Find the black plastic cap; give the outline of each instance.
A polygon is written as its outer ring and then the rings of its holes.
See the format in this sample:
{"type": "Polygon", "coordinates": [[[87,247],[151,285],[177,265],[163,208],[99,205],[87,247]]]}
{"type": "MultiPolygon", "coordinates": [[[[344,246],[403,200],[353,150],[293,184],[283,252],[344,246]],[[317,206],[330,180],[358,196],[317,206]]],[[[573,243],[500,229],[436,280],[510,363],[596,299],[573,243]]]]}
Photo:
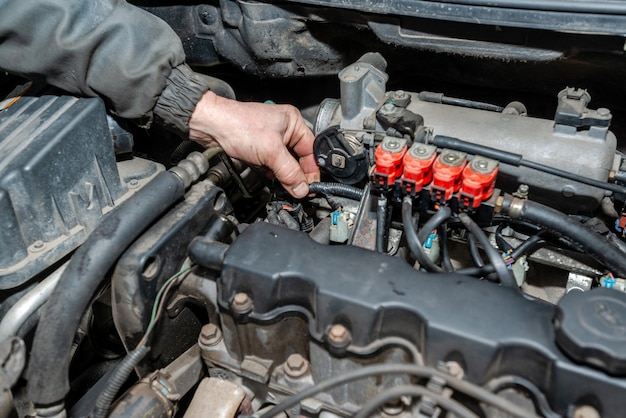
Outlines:
{"type": "Polygon", "coordinates": [[[615,290],[600,288],[587,292],[571,291],[560,300],[556,314],[555,323],[556,340],[560,348],[570,357],[576,361],[594,366],[614,375],[626,375],[626,294],[615,290]]]}

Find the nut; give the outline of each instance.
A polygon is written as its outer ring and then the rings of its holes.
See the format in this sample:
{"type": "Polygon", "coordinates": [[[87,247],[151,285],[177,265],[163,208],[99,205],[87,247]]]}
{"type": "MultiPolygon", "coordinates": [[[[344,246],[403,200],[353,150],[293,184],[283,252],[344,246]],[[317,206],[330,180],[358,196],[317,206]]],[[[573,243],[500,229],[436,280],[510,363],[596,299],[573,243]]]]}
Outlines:
{"type": "Polygon", "coordinates": [[[308,370],[308,362],[302,355],[295,353],[297,354],[291,354],[287,359],[285,365],[285,372],[287,376],[294,378],[298,378],[304,375],[308,370]]]}
{"type": "Polygon", "coordinates": [[[200,344],[208,346],[213,346],[217,344],[222,341],[222,335],[220,330],[215,324],[209,323],[202,327],[199,339],[200,344]]]}
{"type": "Polygon", "coordinates": [[[249,310],[252,306],[253,302],[249,295],[243,292],[238,292],[234,297],[232,302],[231,307],[234,311],[239,313],[243,313],[249,310]]]}
{"type": "Polygon", "coordinates": [[[331,344],[339,346],[345,345],[350,341],[351,335],[349,331],[343,325],[339,324],[334,324],[330,329],[328,335],[328,339],[331,344]]]}

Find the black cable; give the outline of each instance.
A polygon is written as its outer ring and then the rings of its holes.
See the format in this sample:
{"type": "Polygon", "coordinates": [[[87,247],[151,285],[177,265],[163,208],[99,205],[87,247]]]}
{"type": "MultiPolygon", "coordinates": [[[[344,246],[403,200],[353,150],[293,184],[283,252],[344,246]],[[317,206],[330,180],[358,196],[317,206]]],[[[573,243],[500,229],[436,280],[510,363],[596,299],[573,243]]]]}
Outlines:
{"type": "Polygon", "coordinates": [[[448,245],[448,235],[447,226],[445,222],[439,226],[438,230],[439,240],[442,258],[442,265],[443,269],[447,272],[452,272],[455,270],[451,262],[449,250],[448,245]]]}
{"type": "Polygon", "coordinates": [[[536,162],[526,160],[522,160],[520,165],[560,177],[585,184],[605,190],[608,190],[617,193],[626,194],[626,187],[615,184],[605,182],[582,176],[566,171],[555,168],[536,162]]]}
{"type": "Polygon", "coordinates": [[[504,398],[498,396],[479,386],[467,381],[454,378],[447,374],[429,367],[405,364],[383,364],[364,367],[338,375],[304,390],[290,397],[263,414],[260,418],[271,418],[289,409],[304,400],[343,384],[368,377],[389,374],[405,374],[420,378],[439,378],[446,382],[447,386],[472,398],[482,403],[488,404],[510,415],[520,418],[538,418],[535,414],[521,408],[504,398]]]}
{"type": "MultiPolygon", "coordinates": [[[[531,254],[538,249],[546,245],[547,243],[542,237],[542,231],[539,233],[530,237],[513,250],[510,255],[510,256],[514,261],[525,255],[531,254]]],[[[477,265],[477,267],[473,267],[457,270],[456,273],[472,276],[482,277],[495,272],[495,268],[491,264],[487,265],[477,265]]],[[[473,258],[477,255],[478,259],[473,261],[479,261],[482,263],[478,250],[475,239],[472,234],[468,234],[468,245],[470,249],[470,255],[474,251],[478,252],[471,257],[473,258]]]]}
{"type": "Polygon", "coordinates": [[[406,240],[412,255],[420,264],[424,268],[431,272],[442,273],[445,271],[435,264],[424,251],[422,243],[419,238],[412,217],[412,199],[408,196],[403,198],[402,209],[402,218],[406,240]]]}
{"type": "Polygon", "coordinates": [[[402,385],[384,391],[362,407],[353,418],[367,418],[385,404],[404,396],[417,397],[415,396],[427,397],[441,407],[447,411],[453,413],[455,417],[462,418],[478,418],[478,416],[457,401],[441,395],[423,386],[409,385],[402,385]]]}
{"type": "Polygon", "coordinates": [[[586,177],[538,163],[533,161],[525,160],[522,155],[513,153],[490,147],[472,143],[455,138],[437,135],[432,141],[432,144],[442,148],[448,148],[476,155],[481,155],[485,157],[495,159],[503,163],[518,166],[522,166],[556,176],[564,178],[591,186],[617,193],[626,194],[626,187],[601,181],[586,177]]]}
{"type": "Polygon", "coordinates": [[[360,201],[364,194],[364,190],[351,186],[339,183],[314,182],[314,183],[309,184],[309,193],[318,193],[324,195],[335,195],[345,197],[354,200],[360,201]]]}
{"type": "Polygon", "coordinates": [[[467,238],[470,255],[475,265],[480,268],[486,266],[480,254],[476,240],[475,236],[471,233],[468,233],[467,238]]]}
{"type": "Polygon", "coordinates": [[[501,233],[502,231],[507,225],[506,223],[500,223],[496,229],[495,234],[496,243],[499,249],[504,252],[511,251],[513,248],[503,237],[501,233]]]}
{"type": "Polygon", "coordinates": [[[511,271],[507,267],[503,259],[498,251],[492,247],[487,237],[480,227],[465,213],[460,213],[458,217],[460,221],[464,224],[468,231],[474,235],[483,248],[501,283],[506,286],[519,290],[517,283],[511,271]]]}
{"type": "Polygon", "coordinates": [[[546,241],[541,237],[541,232],[528,238],[512,251],[510,255],[512,259],[516,260],[520,258],[521,256],[529,254],[546,245],[546,241]]]}
{"type": "Polygon", "coordinates": [[[446,206],[442,206],[423,226],[419,232],[418,237],[420,242],[425,242],[428,237],[432,231],[437,229],[441,224],[449,219],[451,215],[451,209],[446,206]]]}

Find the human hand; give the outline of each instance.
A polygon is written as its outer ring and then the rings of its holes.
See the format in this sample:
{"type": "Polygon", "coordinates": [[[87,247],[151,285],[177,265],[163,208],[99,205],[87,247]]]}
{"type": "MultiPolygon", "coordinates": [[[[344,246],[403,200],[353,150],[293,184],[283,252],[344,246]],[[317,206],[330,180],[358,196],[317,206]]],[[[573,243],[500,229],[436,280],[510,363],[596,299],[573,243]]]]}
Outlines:
{"type": "Polygon", "coordinates": [[[308,183],[320,180],[320,174],[313,153],[314,136],[308,128],[298,110],[294,106],[241,102],[221,97],[208,90],[197,104],[189,122],[190,138],[206,147],[220,145],[228,155],[251,164],[269,168],[287,191],[296,198],[305,197],[308,193],[308,183]],[[290,149],[296,154],[295,158],[290,149]]]}

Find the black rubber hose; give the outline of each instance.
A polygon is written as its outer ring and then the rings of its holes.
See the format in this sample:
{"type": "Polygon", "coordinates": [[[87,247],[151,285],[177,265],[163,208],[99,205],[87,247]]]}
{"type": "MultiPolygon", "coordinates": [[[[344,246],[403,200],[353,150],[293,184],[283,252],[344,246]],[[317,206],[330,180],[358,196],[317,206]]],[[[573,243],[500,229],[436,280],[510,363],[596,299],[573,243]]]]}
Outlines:
{"type": "Polygon", "coordinates": [[[448,244],[448,234],[447,225],[445,222],[439,226],[438,230],[442,260],[441,264],[443,268],[446,272],[453,272],[454,268],[451,261],[450,256],[448,244]]]}
{"type": "Polygon", "coordinates": [[[622,277],[626,277],[626,254],[595,232],[591,230],[581,223],[572,221],[570,217],[556,210],[541,204],[528,200],[521,200],[515,199],[515,209],[511,211],[512,207],[507,201],[503,207],[504,211],[514,218],[520,218],[544,227],[549,230],[554,231],[577,242],[582,246],[583,250],[591,255],[602,263],[617,276],[622,277]]]}
{"type": "Polygon", "coordinates": [[[310,193],[318,193],[324,195],[333,195],[345,197],[354,200],[360,201],[364,194],[364,190],[351,186],[339,183],[334,183],[317,182],[309,184],[309,189],[310,193]]]}
{"type": "Polygon", "coordinates": [[[438,103],[462,107],[498,112],[502,112],[504,108],[497,105],[486,103],[470,100],[451,97],[446,96],[441,93],[436,93],[427,91],[423,91],[418,94],[418,98],[423,101],[434,103],[438,103]]]}
{"type": "Polygon", "coordinates": [[[510,255],[512,259],[516,260],[524,255],[529,254],[542,247],[547,243],[545,242],[541,236],[541,233],[530,237],[513,250],[510,255]]]}
{"type": "Polygon", "coordinates": [[[476,239],[474,235],[468,232],[467,240],[471,258],[476,266],[480,268],[486,266],[480,254],[477,244],[476,239]]]}
{"type": "Polygon", "coordinates": [[[406,240],[412,255],[420,264],[422,267],[431,272],[444,273],[443,269],[436,265],[424,252],[422,243],[419,238],[412,217],[412,199],[407,195],[403,200],[402,207],[402,218],[406,240]]]}
{"type": "Polygon", "coordinates": [[[458,217],[463,224],[475,237],[482,246],[501,283],[506,286],[519,290],[517,283],[511,271],[507,267],[499,252],[494,248],[491,245],[488,238],[479,226],[465,213],[460,213],[458,217]]]}
{"type": "Polygon", "coordinates": [[[126,381],[137,365],[145,356],[149,352],[150,348],[145,345],[128,353],[125,357],[116,367],[113,373],[107,382],[106,385],[96,400],[96,404],[92,418],[104,418],[106,417],[112,403],[122,386],[126,381]]]}
{"type": "Polygon", "coordinates": [[[451,211],[449,207],[443,206],[425,223],[418,234],[419,241],[424,243],[433,230],[437,230],[440,225],[448,220],[451,216],[451,211]]]}
{"type": "Polygon", "coordinates": [[[27,376],[29,397],[37,405],[50,405],[62,402],[70,387],[68,377],[72,344],[81,319],[95,292],[102,282],[106,274],[125,249],[158,217],[174,203],[183,197],[185,188],[182,179],[170,172],[163,172],[116,209],[107,215],[100,224],[89,236],[85,242],[75,253],[45,307],[35,334],[27,376]]]}

